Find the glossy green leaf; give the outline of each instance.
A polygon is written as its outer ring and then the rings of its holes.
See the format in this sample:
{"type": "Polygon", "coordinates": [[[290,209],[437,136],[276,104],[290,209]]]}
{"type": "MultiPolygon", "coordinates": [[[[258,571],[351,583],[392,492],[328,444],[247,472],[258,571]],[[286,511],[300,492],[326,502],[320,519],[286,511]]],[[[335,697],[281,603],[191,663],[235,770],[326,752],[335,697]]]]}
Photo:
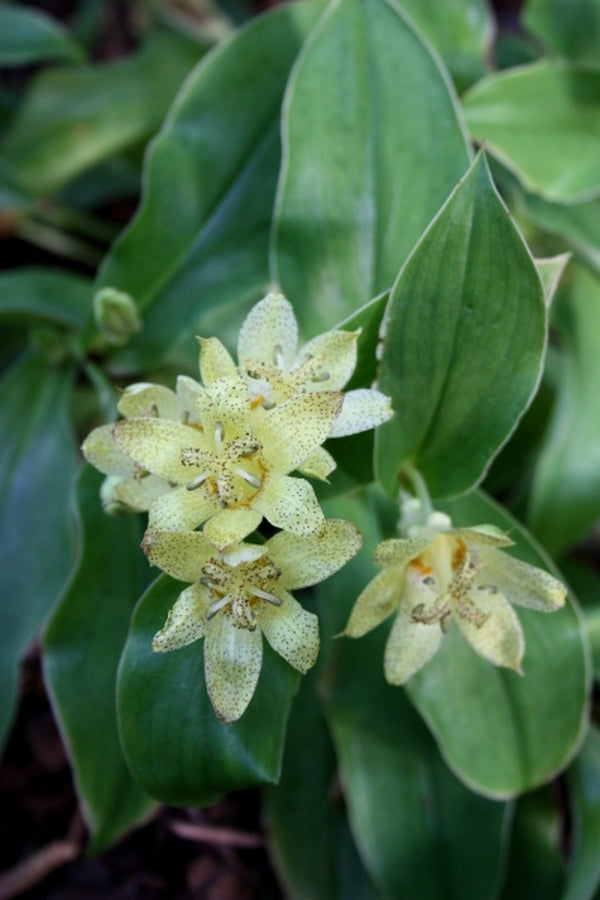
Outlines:
{"type": "Polygon", "coordinates": [[[270,853],[285,888],[287,900],[368,900],[376,896],[369,883],[350,834],[342,798],[337,781],[337,762],[326,722],[320,707],[314,669],[303,681],[294,702],[288,723],[281,777],[277,786],[266,788],[266,806],[270,853]]]}
{"type": "Polygon", "coordinates": [[[137,517],[108,517],[101,508],[99,493],[102,477],[90,467],[85,467],[79,480],[78,503],[80,514],[80,556],[77,568],[49,624],[44,641],[44,671],[55,713],[71,759],[78,795],[91,837],[90,852],[98,853],[115,841],[150,812],[152,801],[132,778],[125,763],[118,738],[115,702],[116,669],[128,632],[132,609],[141,590],[148,567],[139,550],[140,523],[137,517]]]}
{"type": "Polygon", "coordinates": [[[425,478],[432,496],[446,496],[465,491],[481,478],[494,455],[509,436],[535,392],[539,380],[546,337],[546,313],[541,283],[531,256],[491,182],[485,160],[481,155],[431,224],[400,273],[391,293],[379,375],[379,388],[391,397],[396,416],[378,430],[376,438],[378,475],[386,489],[395,494],[399,470],[408,463],[418,468],[425,478]],[[510,364],[511,359],[519,359],[518,368],[510,364]]]}
{"type": "Polygon", "coordinates": [[[44,70],[36,77],[25,100],[0,143],[0,157],[17,183],[33,194],[45,196],[54,194],[71,179],[122,149],[150,136],[157,130],[176,91],[186,75],[202,54],[203,48],[180,36],[166,31],[155,33],[134,56],[117,62],[84,67],[44,70]]]}
{"type": "MultiPolygon", "coordinates": [[[[365,865],[383,898],[426,897],[430,900],[482,900],[494,897],[501,877],[507,805],[488,801],[470,792],[449,772],[424,724],[409,703],[403,690],[385,684],[383,673],[383,645],[386,631],[379,629],[359,640],[340,638],[331,644],[331,658],[323,672],[321,692],[335,743],[352,831],[365,865]]],[[[355,497],[328,504],[328,514],[352,518],[365,534],[365,550],[325,584],[318,586],[319,608],[324,634],[342,631],[356,596],[376,572],[368,557],[381,536],[376,503],[355,497]]]]}
{"type": "Polygon", "coordinates": [[[282,97],[289,71],[304,38],[322,10],[320,2],[286,6],[257,19],[214,50],[195,71],[178,98],[146,162],[146,185],[142,205],[130,228],[114,246],[101,271],[98,286],[113,286],[134,296],[144,316],[145,328],[117,358],[120,366],[143,367],[161,358],[181,334],[193,341],[200,317],[211,308],[256,297],[268,283],[267,255],[268,239],[280,157],[279,120],[282,97]]]}
{"type": "Polygon", "coordinates": [[[32,266],[24,268],[6,270],[0,274],[0,317],[16,317],[46,322],[73,329],[80,329],[88,318],[92,295],[91,281],[70,271],[32,266]]]}
{"type": "Polygon", "coordinates": [[[299,675],[264,643],[263,667],[256,692],[247,710],[238,722],[225,726],[217,719],[208,698],[203,671],[203,643],[196,642],[182,649],[166,653],[153,653],[151,646],[152,638],[163,625],[168,612],[182,589],[182,584],[163,576],[152,585],[139,601],[121,661],[117,689],[117,705],[120,734],[126,759],[135,778],[153,797],[174,805],[195,806],[208,805],[229,791],[262,783],[275,782],[278,778],[287,717],[291,701],[298,684],[299,675]]]}
{"type": "Polygon", "coordinates": [[[567,783],[570,788],[573,823],[573,846],[567,876],[567,886],[560,900],[586,900],[593,897],[600,884],[600,857],[598,853],[598,847],[600,843],[600,733],[597,727],[593,725],[580,752],[567,772],[567,783]]]}
{"type": "Polygon", "coordinates": [[[522,21],[526,29],[557,53],[571,60],[597,65],[600,59],[600,3],[595,0],[526,0],[521,15],[522,21]]]}
{"type": "Polygon", "coordinates": [[[66,30],[57,21],[39,10],[8,6],[0,6],[0,66],[15,66],[28,65],[50,59],[71,60],[80,61],[84,55],[83,50],[66,30]]]}
{"type": "Polygon", "coordinates": [[[435,0],[401,0],[400,5],[437,50],[448,67],[459,90],[463,90],[486,73],[486,59],[489,53],[494,31],[494,26],[490,7],[485,0],[450,0],[441,4],[435,0]]]}
{"type": "Polygon", "coordinates": [[[578,257],[600,275],[600,199],[592,200],[585,203],[567,206],[549,202],[535,195],[530,194],[522,198],[519,207],[522,214],[545,231],[561,236],[578,257]]]}
{"type": "Polygon", "coordinates": [[[531,491],[527,523],[551,553],[559,553],[585,535],[597,519],[600,508],[600,399],[598,388],[600,377],[600,282],[585,269],[574,266],[570,274],[569,290],[559,297],[554,310],[554,324],[559,336],[561,353],[558,359],[558,394],[552,419],[538,459],[531,491]]]}
{"type": "Polygon", "coordinates": [[[554,201],[565,203],[581,202],[600,195],[600,155],[597,148],[600,135],[600,70],[582,68],[558,62],[541,62],[488,76],[477,83],[464,97],[464,113],[473,137],[514,172],[526,188],[554,201]]]}
{"type": "MultiPolygon", "coordinates": [[[[491,797],[513,796],[544,782],[565,767],[580,745],[587,723],[590,666],[588,648],[584,642],[579,613],[570,602],[564,609],[549,615],[520,607],[517,612],[524,631],[526,645],[522,676],[508,670],[495,667],[478,656],[455,628],[451,628],[434,658],[406,684],[407,692],[432,731],[449,766],[473,789],[491,797]]],[[[547,568],[547,560],[514,519],[482,494],[473,493],[466,497],[441,504],[442,510],[450,515],[455,526],[491,524],[509,532],[515,543],[514,554],[532,564],[547,568]]]]}
{"type": "Polygon", "coordinates": [[[404,260],[430,220],[468,166],[469,157],[464,134],[447,76],[398,8],[387,0],[335,0],[307,42],[290,81],[283,115],[283,161],[274,226],[271,258],[273,277],[296,308],[301,325],[307,335],[326,330],[390,286],[404,260]]]}
{"type": "Polygon", "coordinates": [[[560,900],[565,882],[565,865],[561,846],[563,824],[556,800],[556,794],[549,788],[544,787],[519,798],[515,805],[515,812],[507,863],[507,873],[500,900],[531,900],[539,898],[545,900],[560,900]]]}
{"type": "Polygon", "coordinates": [[[2,476],[0,483],[0,595],[0,737],[4,736],[11,722],[15,702],[18,662],[49,614],[68,575],[73,556],[70,504],[70,489],[76,466],[75,445],[69,422],[68,409],[73,373],[69,368],[50,368],[38,356],[29,356],[16,363],[0,383],[0,469],[2,476]]]}

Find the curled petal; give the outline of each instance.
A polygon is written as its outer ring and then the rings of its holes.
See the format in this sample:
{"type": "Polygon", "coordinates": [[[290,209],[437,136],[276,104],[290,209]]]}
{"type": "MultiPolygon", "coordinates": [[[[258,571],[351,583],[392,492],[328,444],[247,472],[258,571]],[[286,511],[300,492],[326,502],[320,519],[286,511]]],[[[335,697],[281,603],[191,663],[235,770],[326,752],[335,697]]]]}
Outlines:
{"type": "Polygon", "coordinates": [[[393,415],[390,398],[375,389],[357,389],[344,394],[343,406],[340,414],[333,424],[330,433],[330,437],[340,437],[357,433],[372,429],[390,419],[393,415]]]}
{"type": "Polygon", "coordinates": [[[206,521],[209,517],[217,512],[219,508],[212,494],[202,487],[189,492],[185,487],[173,489],[159,497],[154,501],[149,511],[149,528],[171,531],[181,531],[192,530],[206,521]]]}
{"type": "Polygon", "coordinates": [[[393,612],[399,604],[405,581],[404,573],[401,569],[391,568],[379,573],[365,588],[359,596],[355,604],[343,634],[349,637],[358,638],[375,628],[393,612]]]}
{"type": "Polygon", "coordinates": [[[133,511],[147,511],[157,498],[171,490],[170,486],[165,480],[153,475],[147,475],[142,477],[121,477],[109,476],[102,485],[101,492],[102,503],[106,506],[116,503],[133,511]]]}
{"type": "Polygon", "coordinates": [[[239,719],[245,711],[252,698],[259,678],[262,661],[262,636],[259,629],[249,630],[235,626],[226,615],[216,615],[206,623],[206,636],[204,646],[205,676],[208,693],[217,716],[223,723],[230,723],[239,719]]]}
{"type": "Polygon", "coordinates": [[[310,381],[306,386],[309,390],[314,389],[341,390],[347,382],[355,369],[357,358],[357,340],[360,332],[336,331],[331,331],[318,336],[305,345],[299,353],[292,370],[309,358],[313,359],[322,369],[321,376],[323,380],[311,386],[310,381]]]}
{"type": "Polygon", "coordinates": [[[201,347],[200,364],[200,372],[203,384],[208,386],[221,377],[225,377],[235,375],[237,371],[236,366],[231,356],[219,338],[198,338],[201,347]]]}
{"type": "Polygon", "coordinates": [[[169,612],[164,626],[155,636],[152,643],[152,647],[155,652],[167,652],[181,648],[205,636],[205,613],[210,601],[202,587],[198,585],[191,585],[182,592],[169,612]]]}
{"type": "Polygon", "coordinates": [[[319,647],[319,632],[317,616],[304,609],[291,595],[283,591],[278,594],[283,604],[278,607],[268,603],[263,603],[256,613],[258,623],[271,647],[298,671],[305,673],[316,663],[319,647]]]}
{"type": "Polygon", "coordinates": [[[342,393],[323,391],[301,395],[277,406],[264,417],[256,434],[263,445],[263,456],[269,465],[283,473],[287,473],[295,469],[319,446],[326,440],[335,419],[341,410],[343,398],[342,393]]]}
{"type": "Polygon", "coordinates": [[[272,473],[266,479],[262,489],[256,497],[253,505],[274,527],[299,535],[307,535],[320,530],[324,520],[324,516],[313,489],[309,483],[303,479],[272,473]]]}
{"type": "Polygon", "coordinates": [[[292,306],[284,296],[277,292],[270,292],[266,297],[254,306],[246,318],[239,333],[238,344],[238,358],[241,365],[251,371],[253,366],[260,365],[270,367],[282,365],[286,370],[292,363],[296,354],[298,338],[298,327],[292,306]],[[276,357],[280,353],[280,360],[276,357]]]}
{"type": "Polygon", "coordinates": [[[215,554],[215,548],[203,533],[195,531],[178,532],[147,529],[142,542],[142,548],[151,563],[161,569],[172,577],[182,581],[195,582],[200,579],[202,566],[215,554]]]}
{"type": "Polygon", "coordinates": [[[228,509],[218,513],[207,521],[204,527],[205,534],[215,546],[222,549],[243,539],[257,529],[262,519],[262,514],[255,509],[228,509]]]}
{"type": "Polygon", "coordinates": [[[302,536],[285,532],[278,533],[267,542],[266,547],[269,558],[281,573],[280,582],[284,587],[293,590],[313,585],[324,580],[337,571],[360,550],[362,539],[360,533],[353,524],[344,520],[331,519],[324,522],[320,530],[314,534],[302,536]]]}
{"type": "Polygon", "coordinates": [[[547,572],[504,553],[492,549],[482,552],[483,569],[479,580],[495,584],[510,602],[539,611],[552,612],[564,605],[567,593],[564,585],[547,572]]]}
{"type": "Polygon", "coordinates": [[[384,671],[386,680],[391,684],[396,685],[403,684],[432,658],[438,649],[443,636],[442,630],[439,624],[425,624],[416,622],[401,609],[396,617],[386,644],[384,655],[384,671]]]}
{"type": "Polygon", "coordinates": [[[460,605],[454,607],[454,620],[465,638],[479,654],[493,664],[506,667],[521,673],[521,664],[525,648],[525,643],[521,625],[515,612],[505,598],[499,593],[491,593],[474,589],[468,598],[475,612],[470,615],[469,611],[461,613],[460,605]]]}

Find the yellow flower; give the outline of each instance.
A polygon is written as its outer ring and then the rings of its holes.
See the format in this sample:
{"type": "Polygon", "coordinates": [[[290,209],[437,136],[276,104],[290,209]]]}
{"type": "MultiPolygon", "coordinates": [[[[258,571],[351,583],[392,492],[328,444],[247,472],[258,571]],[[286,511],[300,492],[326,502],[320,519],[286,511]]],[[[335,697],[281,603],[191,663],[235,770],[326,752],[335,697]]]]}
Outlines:
{"type": "Polygon", "coordinates": [[[342,395],[336,392],[302,395],[276,407],[258,421],[254,419],[247,382],[237,374],[214,382],[206,389],[199,387],[194,397],[196,419],[203,424],[145,417],[125,419],[113,427],[114,440],[124,453],[145,470],[167,481],[174,488],[156,499],[150,508],[149,527],[175,531],[187,531],[205,523],[206,536],[217,546],[223,547],[242,539],[256,529],[264,516],[273,526],[301,535],[317,532],[323,523],[323,514],[310,484],[303,479],[289,476],[325,439],[342,405],[342,395]]]}
{"type": "Polygon", "coordinates": [[[300,536],[280,532],[262,545],[239,543],[220,551],[200,532],[165,532],[150,530],[145,535],[143,547],[150,561],[172,576],[191,585],[182,592],[171,610],[163,627],[154,637],[153,650],[160,652],[175,650],[204,637],[204,660],[207,689],[217,716],[224,722],[233,722],[243,714],[253,696],[262,665],[262,636],[292,666],[303,674],[314,665],[318,654],[319,638],[317,617],[303,608],[289,592],[322,581],[342,566],[359,550],[361,535],[351,523],[340,520],[327,520],[316,535],[300,536]]]}
{"type": "Polygon", "coordinates": [[[546,612],[554,611],[564,604],[566,592],[562,584],[546,572],[503,553],[501,549],[514,543],[505,534],[491,526],[478,526],[466,529],[451,529],[449,518],[434,512],[427,528],[414,529],[412,538],[384,540],[375,551],[373,561],[382,570],[360,594],[343,634],[359,638],[397,610],[397,614],[385,647],[384,666],[386,680],[392,684],[402,684],[430,660],[453,621],[470,644],[481,656],[494,664],[520,671],[524,648],[524,638],[520,623],[510,603],[546,612]]]}

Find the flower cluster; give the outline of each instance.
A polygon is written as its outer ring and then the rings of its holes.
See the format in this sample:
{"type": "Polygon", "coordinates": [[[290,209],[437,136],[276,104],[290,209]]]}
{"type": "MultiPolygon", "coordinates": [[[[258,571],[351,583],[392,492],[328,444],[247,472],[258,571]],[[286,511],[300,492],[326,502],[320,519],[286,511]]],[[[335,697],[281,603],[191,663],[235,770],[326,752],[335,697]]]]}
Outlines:
{"type": "Polygon", "coordinates": [[[384,540],[375,550],[373,561],[382,570],[365,588],[356,602],[344,632],[349,637],[359,637],[371,630],[396,611],[396,616],[385,647],[384,670],[387,682],[397,685],[404,683],[430,660],[453,622],[473,648],[488,661],[520,672],[524,649],[523,629],[510,603],[546,612],[554,611],[564,605],[566,592],[562,584],[545,572],[504,553],[503,549],[513,543],[507,535],[492,526],[486,525],[469,528],[452,528],[450,518],[435,511],[423,527],[411,527],[409,538],[384,540]]]}
{"type": "Polygon", "coordinates": [[[262,636],[294,667],[304,673],[314,664],[318,649],[317,618],[299,605],[288,591],[320,582],[345,564],[360,548],[360,534],[350,522],[325,519],[311,483],[293,472],[326,480],[336,463],[322,445],[327,438],[368,430],[387,420],[392,414],[388,398],[372,389],[342,392],[356,365],[358,332],[335,331],[319,336],[299,350],[297,323],[290,303],[280,294],[272,293],[255,306],[240,329],[237,364],[217,338],[201,339],[200,381],[180,375],[175,391],[151,383],[130,386],[119,401],[120,422],[95,429],[83,444],[87,460],[108,476],[101,491],[105,503],[149,512],[149,527],[142,545],[151,562],[191,586],[182,592],[153,643],[155,651],[170,651],[204,637],[206,684],[217,716],[228,723],[241,717],[255,691],[262,660],[262,636]],[[258,529],[264,519],[279,532],[263,545],[244,540],[258,529]]]}

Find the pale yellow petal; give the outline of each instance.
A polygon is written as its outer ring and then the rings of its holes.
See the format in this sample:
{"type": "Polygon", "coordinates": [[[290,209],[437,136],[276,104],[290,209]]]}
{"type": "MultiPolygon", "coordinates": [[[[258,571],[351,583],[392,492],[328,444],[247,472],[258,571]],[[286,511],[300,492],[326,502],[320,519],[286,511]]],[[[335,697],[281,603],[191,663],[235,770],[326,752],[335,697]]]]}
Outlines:
{"type": "Polygon", "coordinates": [[[443,633],[439,623],[427,624],[416,622],[401,609],[396,617],[386,644],[384,655],[384,672],[387,682],[394,685],[399,685],[403,684],[432,658],[438,649],[442,639],[443,633]]]}
{"type": "Polygon", "coordinates": [[[204,531],[211,542],[220,549],[240,541],[257,529],[262,519],[262,514],[255,509],[239,509],[222,510],[208,520],[204,526],[204,531]]]}
{"type": "Polygon", "coordinates": [[[225,440],[229,440],[249,431],[251,410],[248,387],[246,380],[238,375],[230,377],[222,378],[215,381],[199,395],[196,406],[196,410],[207,436],[212,436],[218,423],[222,425],[225,431],[225,440]]]}
{"type": "Polygon", "coordinates": [[[330,433],[330,437],[339,437],[354,434],[372,429],[389,420],[394,415],[391,406],[391,400],[385,395],[374,389],[358,389],[349,392],[344,395],[343,407],[339,416],[333,423],[330,433]]]}
{"type": "Polygon", "coordinates": [[[208,492],[202,487],[190,492],[185,487],[174,489],[156,499],[149,510],[149,527],[160,530],[177,531],[193,530],[204,522],[219,510],[219,506],[213,495],[208,492]]]}
{"type": "Polygon", "coordinates": [[[227,616],[218,613],[206,623],[206,636],[204,645],[205,675],[208,693],[217,717],[225,723],[231,723],[239,719],[245,711],[253,696],[260,673],[262,661],[262,633],[257,627],[252,631],[235,626],[227,616]]]}
{"type": "Polygon", "coordinates": [[[177,532],[148,529],[145,534],[142,543],[142,548],[152,565],[157,566],[172,577],[185,582],[195,582],[200,579],[203,567],[209,559],[218,555],[216,549],[202,532],[194,531],[177,532]]]}
{"type": "Polygon", "coordinates": [[[108,475],[123,476],[129,476],[133,474],[134,468],[134,463],[123,451],[116,442],[113,433],[114,425],[110,424],[97,427],[87,436],[81,448],[84,456],[88,462],[101,472],[108,475]]]}
{"type": "Polygon", "coordinates": [[[201,585],[192,585],[182,592],[169,612],[164,626],[154,637],[151,648],[156,652],[167,652],[181,648],[203,637],[205,633],[205,614],[210,602],[210,597],[201,585]]]}
{"type": "Polygon", "coordinates": [[[296,469],[304,475],[326,481],[331,472],[335,470],[337,464],[331,454],[322,447],[317,447],[296,469]]]}
{"type": "Polygon", "coordinates": [[[355,369],[357,358],[357,343],[360,332],[336,331],[331,331],[315,337],[299,351],[295,364],[292,368],[296,368],[308,359],[313,360],[322,370],[318,373],[319,381],[307,384],[307,388],[311,390],[341,390],[350,378],[355,369]]]}
{"type": "Polygon", "coordinates": [[[197,414],[197,408],[199,400],[205,390],[200,383],[191,377],[183,375],[178,375],[176,385],[176,393],[185,411],[182,421],[187,421],[199,422],[199,418],[197,414]]]}
{"type": "Polygon", "coordinates": [[[459,528],[451,529],[448,533],[461,540],[472,548],[501,547],[513,546],[514,542],[507,533],[492,525],[481,525],[470,528],[459,528]]]}
{"type": "Polygon", "coordinates": [[[334,420],[339,413],[342,405],[343,394],[334,392],[319,392],[306,394],[282,403],[266,414],[256,433],[262,444],[262,454],[267,463],[281,473],[287,473],[297,468],[327,438],[334,420]]]}
{"type": "Polygon", "coordinates": [[[281,573],[279,581],[283,587],[291,590],[306,587],[322,581],[338,570],[358,552],[363,540],[356,526],[344,520],[331,519],[324,522],[320,530],[314,534],[303,536],[286,532],[279,532],[266,543],[265,549],[271,561],[281,573]]]}
{"type": "Polygon", "coordinates": [[[324,520],[324,516],[313,489],[309,483],[303,479],[272,473],[265,480],[262,490],[256,495],[253,505],[274,527],[300,535],[310,534],[320,530],[324,520]]]}
{"type": "Polygon", "coordinates": [[[277,368],[280,361],[284,370],[290,367],[296,355],[298,336],[298,327],[292,306],[284,296],[277,292],[270,292],[267,296],[253,307],[243,324],[239,334],[238,345],[238,359],[241,366],[251,371],[257,365],[277,368]]]}
{"type": "Polygon", "coordinates": [[[567,592],[565,586],[547,572],[500,551],[491,549],[481,552],[483,567],[478,579],[479,583],[494,585],[510,602],[539,611],[552,612],[564,606],[567,592]]]}
{"type": "Polygon", "coordinates": [[[166,480],[150,474],[137,477],[115,478],[108,478],[101,488],[102,503],[115,502],[136,511],[148,511],[155,500],[172,489],[166,480]]]}
{"type": "Polygon", "coordinates": [[[479,654],[491,663],[521,672],[521,663],[525,648],[524,636],[517,615],[502,594],[485,591],[472,590],[468,597],[476,611],[476,615],[472,613],[469,608],[461,613],[459,604],[453,604],[454,620],[465,638],[479,654]]]}
{"type": "Polygon", "coordinates": [[[406,539],[389,539],[382,542],[377,546],[372,556],[372,560],[375,565],[381,568],[385,568],[390,566],[399,567],[405,567],[410,560],[420,555],[432,542],[430,534],[422,534],[415,537],[406,539]]]}
{"type": "Polygon", "coordinates": [[[385,570],[377,574],[373,580],[366,586],[357,599],[343,634],[349,637],[358,638],[375,628],[389,616],[399,604],[405,581],[403,570],[394,568],[385,570]]]}
{"type": "Polygon", "coordinates": [[[168,420],[147,418],[121,420],[113,427],[113,434],[116,442],[123,452],[145,469],[175,484],[186,484],[192,481],[202,470],[207,451],[206,444],[200,431],[188,425],[168,420]]]}
{"type": "Polygon", "coordinates": [[[176,421],[183,419],[185,410],[181,401],[174,392],[165,386],[149,383],[137,383],[127,387],[120,399],[118,409],[122,416],[129,418],[140,417],[158,417],[176,421]]]}
{"type": "Polygon", "coordinates": [[[305,673],[316,663],[319,647],[319,629],[317,616],[307,611],[287,592],[281,591],[278,595],[282,602],[280,607],[266,602],[260,605],[256,612],[257,621],[271,647],[298,671],[305,673]]]}
{"type": "Polygon", "coordinates": [[[235,375],[237,371],[235,363],[227,350],[220,340],[214,337],[206,339],[207,338],[198,338],[201,347],[200,364],[200,372],[203,384],[208,386],[221,377],[225,377],[235,375]]]}

